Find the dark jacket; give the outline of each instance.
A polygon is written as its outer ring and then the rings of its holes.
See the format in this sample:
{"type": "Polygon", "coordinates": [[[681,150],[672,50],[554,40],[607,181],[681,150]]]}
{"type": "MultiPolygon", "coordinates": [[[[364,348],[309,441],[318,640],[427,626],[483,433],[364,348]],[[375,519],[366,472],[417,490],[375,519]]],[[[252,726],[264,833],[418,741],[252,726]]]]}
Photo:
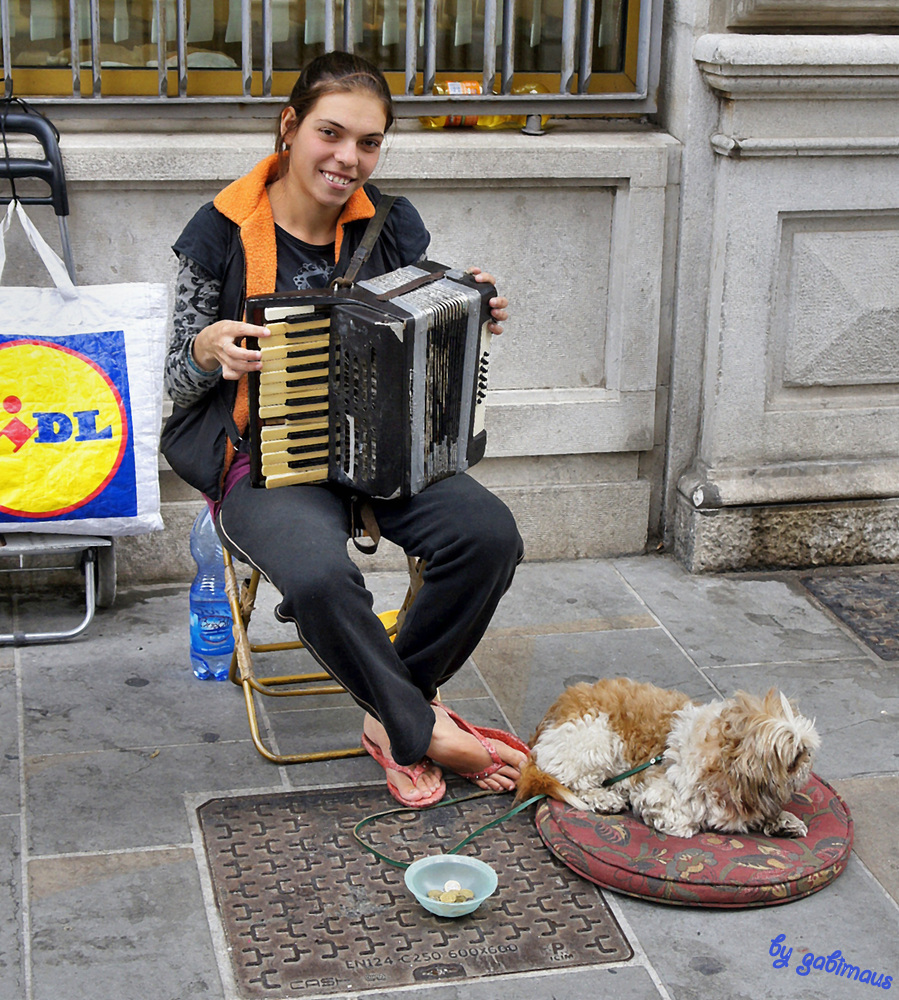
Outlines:
{"type": "MultiPolygon", "coordinates": [[[[251,173],[228,186],[213,201],[199,209],[172,249],[195,261],[222,283],[218,319],[243,319],[246,297],[275,291],[276,257],[274,224],[265,187],[276,176],[277,158],[273,156],[261,162],[251,173]]],[[[176,474],[211,499],[221,500],[223,478],[247,424],[246,377],[238,381],[220,379],[205,397],[189,408],[175,407],[163,430],[160,449],[176,474]]],[[[385,273],[422,258],[430,238],[415,208],[403,197],[395,201],[372,252],[357,277],[361,279],[385,273]]],[[[368,184],[350,198],[338,222],[333,279],[344,273],[381,196],[375,185],[368,184]]]]}

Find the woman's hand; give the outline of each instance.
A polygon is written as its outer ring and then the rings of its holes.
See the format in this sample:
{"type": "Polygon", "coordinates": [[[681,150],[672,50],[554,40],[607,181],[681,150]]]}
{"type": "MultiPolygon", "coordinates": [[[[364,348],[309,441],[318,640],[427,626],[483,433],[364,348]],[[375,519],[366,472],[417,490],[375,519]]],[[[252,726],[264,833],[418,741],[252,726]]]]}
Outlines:
{"type": "Polygon", "coordinates": [[[212,372],[221,367],[223,379],[237,380],[247,372],[260,370],[262,366],[261,353],[243,348],[239,343],[247,337],[265,338],[271,335],[268,328],[231,320],[222,320],[205,327],[196,337],[193,344],[193,357],[198,366],[204,370],[212,372]]]}
{"type": "MultiPolygon", "coordinates": [[[[503,331],[502,323],[508,320],[508,300],[503,296],[497,296],[490,299],[491,312],[494,320],[488,324],[488,328],[493,335],[500,335],[503,331]]],[[[477,267],[472,267],[467,270],[473,275],[476,281],[489,283],[495,285],[496,281],[493,276],[477,267]]]]}

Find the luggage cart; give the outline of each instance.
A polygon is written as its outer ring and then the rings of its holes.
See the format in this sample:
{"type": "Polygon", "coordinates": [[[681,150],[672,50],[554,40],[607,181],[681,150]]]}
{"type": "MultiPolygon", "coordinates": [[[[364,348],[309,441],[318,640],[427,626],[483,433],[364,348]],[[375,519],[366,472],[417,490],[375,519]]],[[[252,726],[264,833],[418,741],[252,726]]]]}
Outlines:
{"type": "MultiPolygon", "coordinates": [[[[39,572],[78,567],[84,572],[85,614],[80,624],[70,630],[37,632],[19,631],[0,633],[0,645],[18,645],[69,640],[82,633],[93,619],[96,607],[110,607],[114,601],[116,588],[115,539],[93,535],[63,534],[36,531],[0,533],[0,572],[39,572]],[[70,566],[26,565],[30,557],[49,557],[53,559],[64,556],[77,558],[70,566]],[[9,560],[15,561],[11,569],[2,565],[9,560]]],[[[70,277],[75,284],[75,271],[67,224],[69,210],[64,170],[58,142],[58,133],[50,121],[21,102],[11,100],[0,102],[0,125],[3,135],[3,146],[0,150],[0,178],[10,182],[10,194],[0,193],[0,205],[7,205],[15,196],[22,204],[52,206],[58,219],[64,261],[70,277]],[[27,134],[37,140],[44,152],[43,158],[9,157],[6,139],[15,134],[27,134]],[[47,195],[19,194],[15,189],[15,181],[37,179],[45,182],[49,187],[47,195]]]]}

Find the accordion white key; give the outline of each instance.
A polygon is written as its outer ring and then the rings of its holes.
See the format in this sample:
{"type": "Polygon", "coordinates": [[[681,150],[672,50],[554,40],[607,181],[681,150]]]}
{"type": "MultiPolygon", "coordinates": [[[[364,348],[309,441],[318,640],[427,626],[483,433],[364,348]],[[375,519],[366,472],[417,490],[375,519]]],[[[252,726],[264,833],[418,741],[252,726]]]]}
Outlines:
{"type": "Polygon", "coordinates": [[[497,294],[493,285],[476,282],[471,275],[431,262],[422,262],[343,288],[255,296],[247,300],[247,322],[268,327],[272,336],[247,343],[262,353],[262,370],[249,375],[251,482],[265,488],[330,481],[349,486],[367,496],[388,498],[413,495],[436,481],[466,470],[482,458],[486,447],[484,412],[490,342],[490,298],[497,294]]]}

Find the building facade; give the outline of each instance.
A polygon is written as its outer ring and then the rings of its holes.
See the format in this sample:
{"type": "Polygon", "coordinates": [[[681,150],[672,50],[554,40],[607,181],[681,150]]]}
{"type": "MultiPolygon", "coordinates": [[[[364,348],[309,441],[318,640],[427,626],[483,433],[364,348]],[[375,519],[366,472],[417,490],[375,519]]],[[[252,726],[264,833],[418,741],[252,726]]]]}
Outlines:
{"type": "MultiPolygon", "coordinates": [[[[649,112],[552,119],[539,136],[513,129],[423,128],[415,118],[400,121],[374,178],[385,191],[408,194],[432,231],[432,259],[489,268],[512,301],[512,317],[491,358],[487,456],[472,472],[507,501],[519,520],[531,560],[601,557],[667,547],[693,571],[899,560],[899,197],[899,0],[672,0],[657,10],[658,75],[650,78],[649,112]]],[[[217,115],[212,105],[162,116],[121,104],[105,114],[42,105],[60,129],[71,204],[70,229],[79,282],[173,280],[175,261],[169,248],[194,210],[272,149],[277,104],[260,102],[250,116],[217,115]]],[[[199,500],[160,463],[165,531],[118,542],[120,581],[167,580],[193,572],[186,537],[199,500]]],[[[12,245],[4,284],[31,284],[31,264],[12,245]]],[[[387,545],[367,566],[403,565],[387,545]]]]}

